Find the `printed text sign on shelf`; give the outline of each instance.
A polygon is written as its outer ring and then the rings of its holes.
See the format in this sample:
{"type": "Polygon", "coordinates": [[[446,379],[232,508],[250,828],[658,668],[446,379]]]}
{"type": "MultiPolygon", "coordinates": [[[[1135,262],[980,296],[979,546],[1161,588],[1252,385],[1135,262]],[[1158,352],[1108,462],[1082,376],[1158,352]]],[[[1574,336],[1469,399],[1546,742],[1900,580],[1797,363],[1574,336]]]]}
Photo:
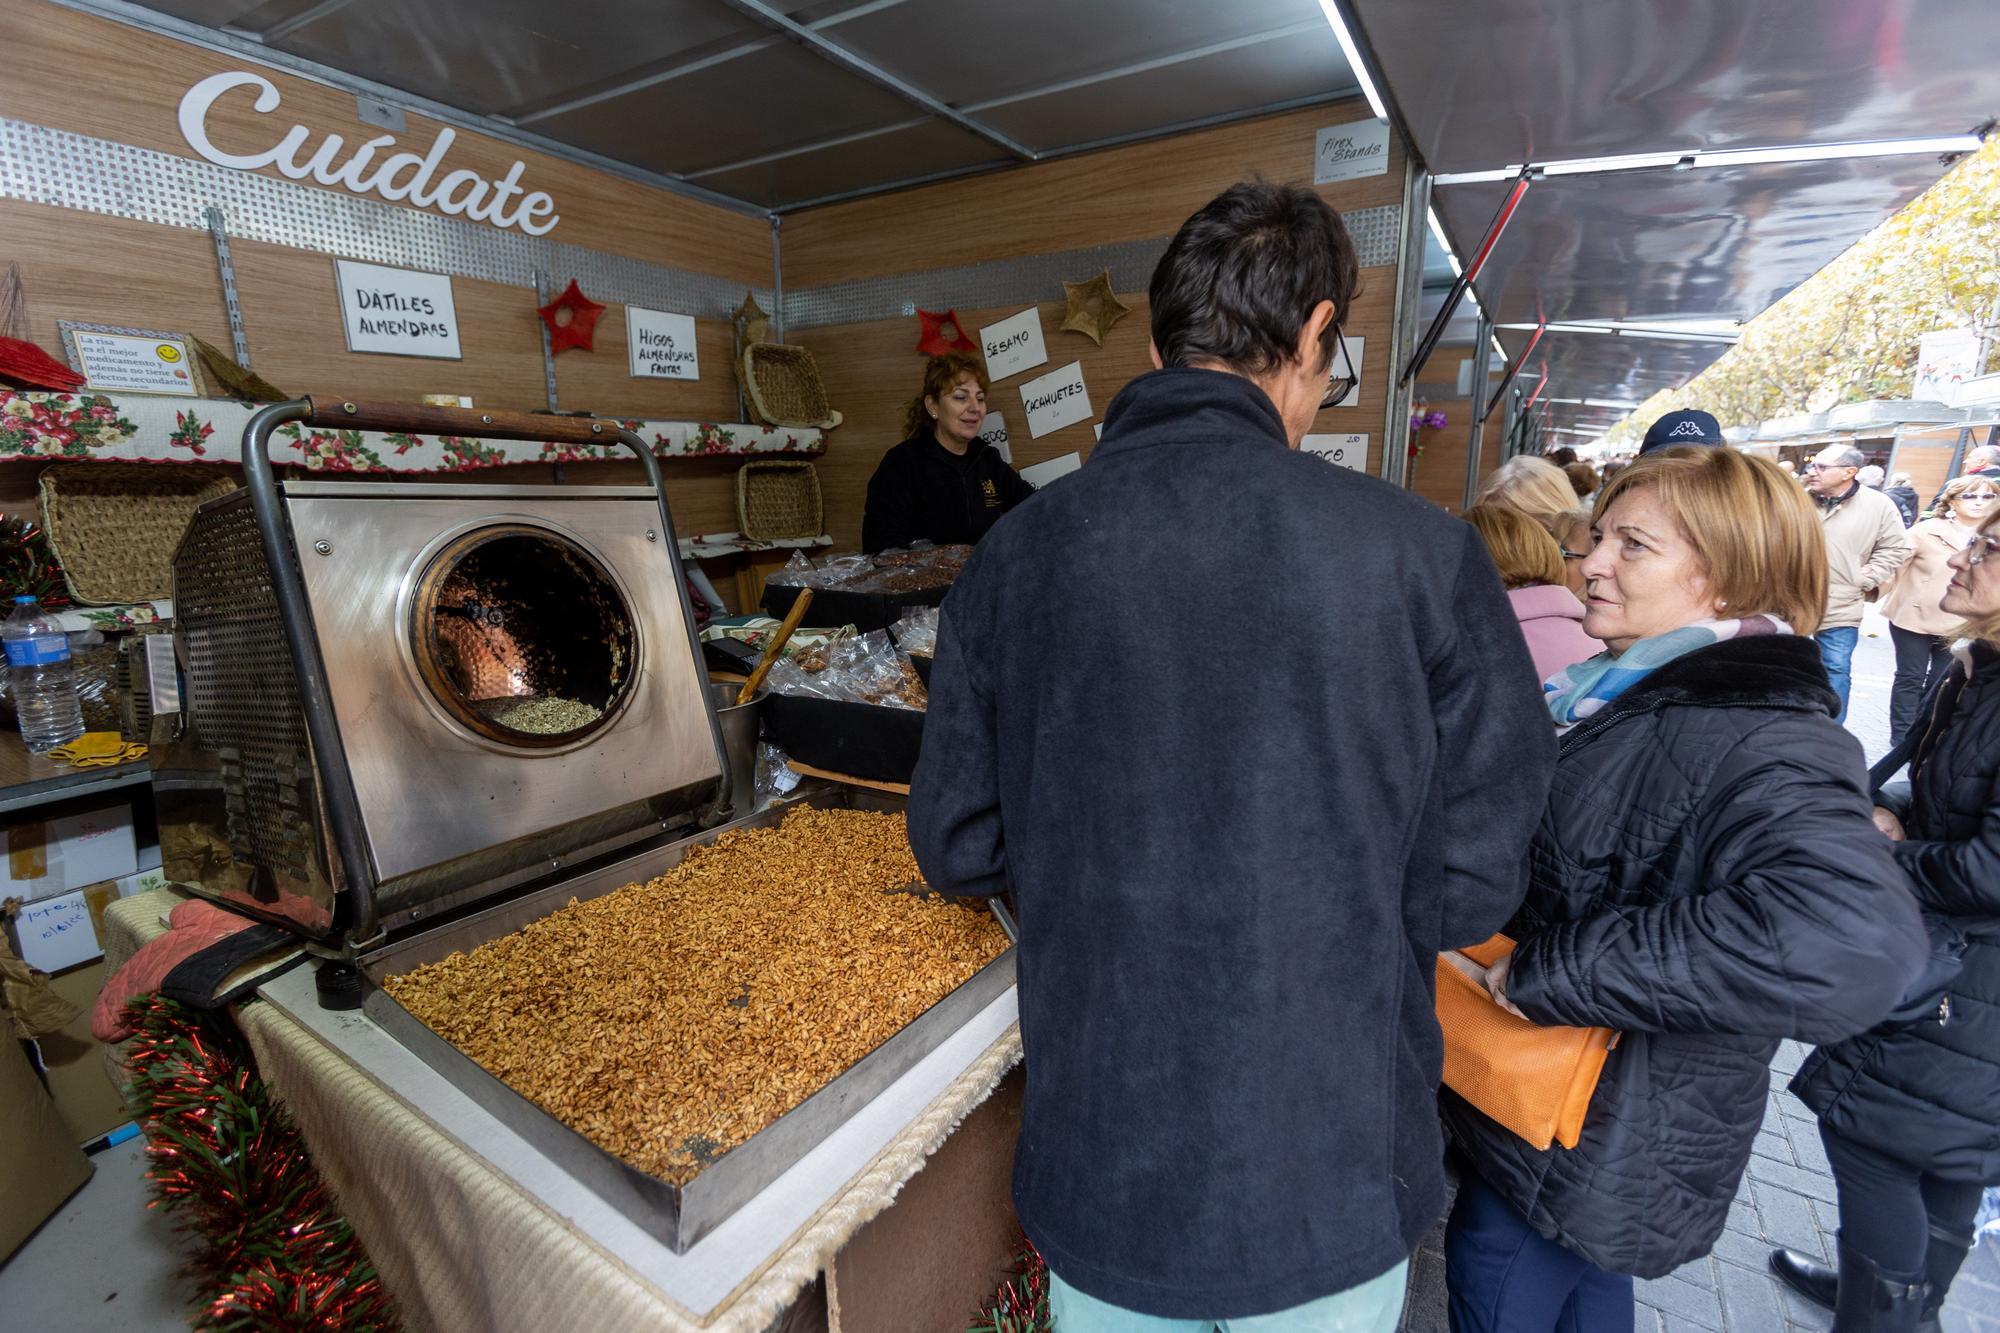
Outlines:
{"type": "Polygon", "coordinates": [[[695,321],[691,316],[626,306],[630,376],[644,378],[699,379],[695,321]]]}
{"type": "Polygon", "coordinates": [[[459,335],[450,276],[335,259],[343,320],[349,351],[445,359],[461,359],[459,335]]]}
{"type": "Polygon", "coordinates": [[[980,329],[980,339],[990,381],[997,381],[1046,362],[1047,356],[1039,309],[1032,307],[1013,316],[980,329]]]}
{"type": "Polygon", "coordinates": [[[1026,383],[1020,388],[1031,437],[1035,438],[1069,425],[1089,419],[1093,415],[1079,360],[1026,383]]]}
{"type": "Polygon", "coordinates": [[[193,397],[199,394],[188,369],[189,357],[187,346],[181,340],[76,330],[72,335],[85,376],[93,388],[122,390],[193,397]]]}
{"type": "Polygon", "coordinates": [[[1385,121],[1371,119],[1320,129],[1316,136],[1314,184],[1322,184],[1383,174],[1388,170],[1388,127],[1385,121]]]}
{"type": "Polygon", "coordinates": [[[1367,472],[1369,435],[1365,433],[1351,434],[1329,434],[1306,434],[1299,445],[1302,452],[1310,453],[1356,471],[1367,472]]]}

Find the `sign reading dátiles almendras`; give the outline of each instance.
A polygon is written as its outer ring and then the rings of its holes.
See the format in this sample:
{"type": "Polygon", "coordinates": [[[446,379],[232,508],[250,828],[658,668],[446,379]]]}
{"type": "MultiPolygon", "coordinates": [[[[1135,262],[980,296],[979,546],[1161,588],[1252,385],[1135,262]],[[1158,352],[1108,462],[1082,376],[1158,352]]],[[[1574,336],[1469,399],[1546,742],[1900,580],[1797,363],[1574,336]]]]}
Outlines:
{"type": "Polygon", "coordinates": [[[236,71],[213,75],[191,86],[179,105],[178,121],[183,138],[203,159],[227,168],[250,171],[273,166],[286,177],[380,197],[538,236],[548,233],[560,220],[550,194],[524,190],[520,180],[526,163],[516,160],[502,178],[490,179],[475,171],[460,169],[438,174],[457,132],[443,127],[425,153],[394,151],[399,141],[387,134],[363,141],[343,157],[345,142],[340,134],[329,134],[310,152],[311,131],[305,126],[293,124],[272,148],[248,154],[226,153],[211,141],[206,123],[211,109],[220,98],[238,88],[256,88],[253,110],[266,115],[278,109],[282,97],[273,82],[255,73],[236,71]]]}

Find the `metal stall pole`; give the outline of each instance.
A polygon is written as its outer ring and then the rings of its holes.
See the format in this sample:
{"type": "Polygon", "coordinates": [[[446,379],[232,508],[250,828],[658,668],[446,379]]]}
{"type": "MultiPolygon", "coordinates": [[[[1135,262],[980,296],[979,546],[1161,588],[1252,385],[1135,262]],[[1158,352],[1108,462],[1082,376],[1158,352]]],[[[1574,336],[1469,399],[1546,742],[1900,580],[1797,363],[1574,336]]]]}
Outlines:
{"type": "Polygon", "coordinates": [[[1430,174],[1406,153],[1404,186],[1395,297],[1387,355],[1382,361],[1387,387],[1380,477],[1396,486],[1408,486],[1409,419],[1414,390],[1410,377],[1396,375],[1412,352],[1421,320],[1422,274],[1427,238],[1430,174]]]}
{"type": "Polygon", "coordinates": [[[1462,509],[1469,509],[1474,503],[1479,481],[1485,423],[1491,407],[1486,390],[1489,374],[1494,333],[1491,321],[1482,314],[1477,327],[1477,338],[1472,366],[1470,395],[1472,410],[1468,441],[1466,474],[1462,505],[1462,509]]]}

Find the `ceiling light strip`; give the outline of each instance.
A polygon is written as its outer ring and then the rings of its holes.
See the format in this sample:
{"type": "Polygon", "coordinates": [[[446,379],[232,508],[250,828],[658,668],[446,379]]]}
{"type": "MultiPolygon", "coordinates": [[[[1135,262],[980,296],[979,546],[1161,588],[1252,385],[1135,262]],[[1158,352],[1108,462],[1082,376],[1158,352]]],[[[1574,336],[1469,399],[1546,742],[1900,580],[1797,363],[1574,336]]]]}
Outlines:
{"type": "Polygon", "coordinates": [[[1983,140],[1976,132],[1956,135],[1863,141],[1830,144],[1772,146],[1753,148],[1609,155],[1532,164],[1512,164],[1503,168],[1440,174],[1434,177],[1435,186],[1488,183],[1511,179],[1524,170],[1546,177],[1613,174],[1622,172],[1831,161],[1905,155],[1951,155],[1977,151],[1983,140]]]}
{"type": "Polygon", "coordinates": [[[1386,121],[1388,117],[1386,106],[1337,0],[1318,0],[1323,12],[1374,116],[1386,121]]]}

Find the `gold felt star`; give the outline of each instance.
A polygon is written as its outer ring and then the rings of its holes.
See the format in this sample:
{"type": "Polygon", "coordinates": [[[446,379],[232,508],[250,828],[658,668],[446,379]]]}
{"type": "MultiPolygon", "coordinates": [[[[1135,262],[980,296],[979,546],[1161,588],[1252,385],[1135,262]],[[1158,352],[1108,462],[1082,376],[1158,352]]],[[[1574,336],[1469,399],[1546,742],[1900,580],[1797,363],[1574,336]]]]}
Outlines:
{"type": "Polygon", "coordinates": [[[1060,329],[1082,333],[1102,347],[1105,334],[1131,309],[1115,297],[1107,268],[1089,281],[1078,283],[1063,281],[1068,311],[1060,329]]]}

